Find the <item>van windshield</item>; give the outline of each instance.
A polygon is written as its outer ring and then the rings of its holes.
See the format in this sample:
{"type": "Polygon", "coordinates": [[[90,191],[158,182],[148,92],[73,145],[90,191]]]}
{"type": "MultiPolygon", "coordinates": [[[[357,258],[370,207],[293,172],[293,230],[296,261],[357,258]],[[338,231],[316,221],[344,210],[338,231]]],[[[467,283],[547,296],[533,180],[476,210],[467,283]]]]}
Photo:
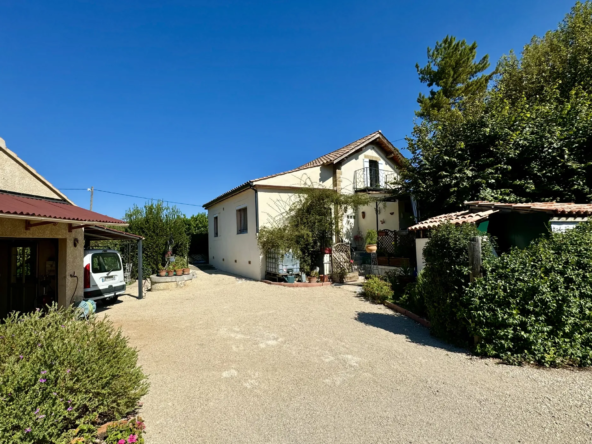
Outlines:
{"type": "Polygon", "coordinates": [[[117,253],[96,253],[92,255],[92,273],[103,273],[111,271],[117,271],[121,270],[121,262],[117,253]]]}

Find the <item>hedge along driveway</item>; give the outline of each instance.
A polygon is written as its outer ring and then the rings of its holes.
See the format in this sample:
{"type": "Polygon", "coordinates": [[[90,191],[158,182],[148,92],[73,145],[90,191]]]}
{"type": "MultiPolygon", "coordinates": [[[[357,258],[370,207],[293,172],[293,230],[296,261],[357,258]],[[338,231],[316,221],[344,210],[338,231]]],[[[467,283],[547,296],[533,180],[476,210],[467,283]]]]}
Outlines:
{"type": "Polygon", "coordinates": [[[368,303],[342,288],[329,287],[292,289],[239,280],[228,275],[199,273],[193,285],[176,292],[150,293],[142,302],[129,297],[104,312],[120,325],[140,352],[140,360],[151,382],[151,391],[144,399],[143,415],[147,423],[147,443],[263,443],[517,442],[588,442],[592,432],[590,414],[592,407],[592,372],[499,365],[497,360],[474,358],[431,337],[427,329],[385,307],[368,303]]]}

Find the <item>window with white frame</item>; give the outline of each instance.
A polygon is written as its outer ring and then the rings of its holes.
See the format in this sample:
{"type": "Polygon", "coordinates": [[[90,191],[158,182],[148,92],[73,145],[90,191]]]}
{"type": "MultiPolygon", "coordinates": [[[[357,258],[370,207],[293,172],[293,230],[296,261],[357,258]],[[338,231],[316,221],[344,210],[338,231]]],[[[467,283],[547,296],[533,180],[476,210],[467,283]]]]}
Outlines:
{"type": "Polygon", "coordinates": [[[243,234],[248,232],[247,210],[247,206],[236,210],[237,228],[237,234],[243,234]]]}
{"type": "Polygon", "coordinates": [[[213,225],[214,237],[218,237],[219,235],[219,229],[218,220],[218,216],[214,216],[213,221],[213,225]]]}

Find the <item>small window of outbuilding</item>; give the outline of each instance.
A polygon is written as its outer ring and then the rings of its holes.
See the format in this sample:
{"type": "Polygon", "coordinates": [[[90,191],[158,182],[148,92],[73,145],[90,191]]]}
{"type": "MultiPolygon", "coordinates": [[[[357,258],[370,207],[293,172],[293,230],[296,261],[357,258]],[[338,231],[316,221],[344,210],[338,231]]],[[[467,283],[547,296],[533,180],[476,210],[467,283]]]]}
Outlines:
{"type": "Polygon", "coordinates": [[[247,208],[245,207],[243,208],[237,209],[236,213],[237,221],[237,234],[243,234],[248,232],[247,212],[247,208]]]}
{"type": "Polygon", "coordinates": [[[213,222],[214,228],[214,237],[218,237],[219,236],[218,225],[218,216],[214,216],[213,222]]]}

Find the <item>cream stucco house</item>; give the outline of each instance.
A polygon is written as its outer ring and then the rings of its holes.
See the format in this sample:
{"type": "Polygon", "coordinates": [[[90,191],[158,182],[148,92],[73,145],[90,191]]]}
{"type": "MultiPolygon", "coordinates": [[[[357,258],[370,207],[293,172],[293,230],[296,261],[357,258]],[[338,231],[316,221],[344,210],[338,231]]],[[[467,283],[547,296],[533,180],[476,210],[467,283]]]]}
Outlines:
{"type": "MultiPolygon", "coordinates": [[[[292,170],[248,181],[215,198],[204,205],[208,212],[209,226],[209,263],[220,270],[258,280],[263,279],[265,274],[265,260],[257,244],[257,236],[261,227],[274,223],[283,213],[300,188],[309,186],[329,188],[341,193],[370,193],[386,197],[393,180],[398,177],[404,158],[397,149],[381,132],[377,131],[292,170]]],[[[355,214],[344,214],[343,229],[345,240],[353,241],[356,234],[364,235],[368,229],[397,230],[401,229],[402,212],[410,212],[401,201],[392,200],[378,205],[360,207],[355,214]]]]}

